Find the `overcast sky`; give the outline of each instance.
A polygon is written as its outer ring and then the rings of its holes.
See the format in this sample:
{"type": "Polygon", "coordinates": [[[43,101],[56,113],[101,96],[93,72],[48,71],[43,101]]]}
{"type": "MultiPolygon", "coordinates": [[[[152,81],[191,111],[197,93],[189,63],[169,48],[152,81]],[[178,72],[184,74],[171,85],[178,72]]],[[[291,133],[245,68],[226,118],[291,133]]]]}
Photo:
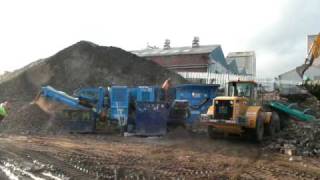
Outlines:
{"type": "Polygon", "coordinates": [[[256,51],[257,59],[257,75],[272,77],[289,70],[303,63],[306,53],[306,35],[320,32],[320,0],[196,0],[192,1],[184,0],[116,0],[112,1],[102,0],[53,0],[49,1],[45,0],[2,0],[0,4],[0,71],[12,71],[40,58],[45,58],[52,55],[60,50],[81,40],[87,40],[104,46],[116,46],[128,50],[143,49],[148,44],[162,47],[165,38],[171,39],[171,46],[189,46],[194,36],[200,36],[200,44],[221,44],[226,56],[228,52],[252,50],[256,51]]]}

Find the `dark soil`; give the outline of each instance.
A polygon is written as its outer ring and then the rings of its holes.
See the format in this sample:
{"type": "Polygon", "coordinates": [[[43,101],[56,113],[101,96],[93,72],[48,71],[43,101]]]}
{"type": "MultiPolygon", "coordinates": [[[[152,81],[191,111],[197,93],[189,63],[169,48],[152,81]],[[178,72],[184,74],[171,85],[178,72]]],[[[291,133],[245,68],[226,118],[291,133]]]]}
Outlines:
{"type": "Polygon", "coordinates": [[[0,130],[3,132],[8,133],[27,134],[31,134],[35,133],[40,134],[55,134],[63,132],[63,120],[60,118],[56,118],[59,114],[50,114],[45,112],[41,109],[35,104],[26,104],[13,113],[9,113],[9,114],[1,123],[0,130]]]}

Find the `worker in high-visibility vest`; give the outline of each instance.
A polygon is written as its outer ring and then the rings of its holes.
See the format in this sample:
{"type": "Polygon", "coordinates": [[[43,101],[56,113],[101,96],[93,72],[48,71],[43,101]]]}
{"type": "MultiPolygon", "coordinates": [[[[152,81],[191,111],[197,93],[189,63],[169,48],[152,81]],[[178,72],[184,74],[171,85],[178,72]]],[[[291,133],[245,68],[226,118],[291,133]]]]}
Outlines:
{"type": "Polygon", "coordinates": [[[0,104],[0,121],[2,121],[4,117],[5,117],[9,114],[7,114],[8,106],[8,102],[7,101],[0,104]]]}

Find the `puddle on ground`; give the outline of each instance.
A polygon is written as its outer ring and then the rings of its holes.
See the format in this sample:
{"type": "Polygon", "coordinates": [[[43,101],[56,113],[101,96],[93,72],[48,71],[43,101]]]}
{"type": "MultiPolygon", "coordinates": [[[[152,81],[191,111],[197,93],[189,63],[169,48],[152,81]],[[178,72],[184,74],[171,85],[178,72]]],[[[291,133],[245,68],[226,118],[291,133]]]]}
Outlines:
{"type": "Polygon", "coordinates": [[[46,164],[40,162],[35,160],[32,162],[18,162],[11,159],[2,160],[4,159],[0,160],[0,170],[2,173],[3,178],[7,178],[9,180],[69,180],[70,178],[63,175],[63,174],[59,173],[54,169],[52,165],[46,164]]]}

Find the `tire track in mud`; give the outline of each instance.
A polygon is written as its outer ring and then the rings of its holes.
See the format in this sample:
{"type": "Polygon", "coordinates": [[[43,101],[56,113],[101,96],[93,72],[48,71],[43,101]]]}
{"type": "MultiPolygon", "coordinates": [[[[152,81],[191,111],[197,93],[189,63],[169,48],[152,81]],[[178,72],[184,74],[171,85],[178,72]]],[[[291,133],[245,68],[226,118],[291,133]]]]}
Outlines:
{"type": "MultiPolygon", "coordinates": [[[[298,160],[294,165],[284,156],[278,157],[273,157],[274,154],[265,153],[258,146],[241,142],[226,141],[224,140],[213,142],[196,138],[191,141],[179,141],[179,142],[157,139],[154,144],[150,139],[121,139],[109,137],[104,139],[86,138],[82,136],[82,139],[77,138],[45,137],[17,137],[0,139],[0,160],[8,158],[12,159],[18,162],[24,162],[36,164],[35,161],[52,166],[47,168],[51,172],[56,175],[60,174],[73,179],[127,179],[240,179],[319,179],[320,173],[316,172],[320,166],[311,166],[312,170],[304,171],[303,166],[298,160]]],[[[308,163],[306,159],[300,162],[308,163]]],[[[39,175],[39,173],[32,171],[35,175],[39,175]]],[[[318,161],[314,160],[313,165],[318,161]]]]}
{"type": "Polygon", "coordinates": [[[232,177],[234,179],[240,178],[243,173],[247,171],[247,169],[250,169],[250,167],[255,166],[261,158],[262,156],[262,151],[263,150],[259,149],[257,150],[257,154],[253,156],[252,155],[250,160],[249,158],[249,161],[245,164],[240,167],[239,168],[234,174],[232,177]]]}
{"type": "Polygon", "coordinates": [[[261,162],[258,164],[256,164],[249,168],[244,170],[242,175],[238,178],[241,179],[320,179],[320,176],[306,171],[302,169],[297,169],[285,167],[278,165],[274,163],[261,162]]]}
{"type": "Polygon", "coordinates": [[[25,179],[38,179],[36,178],[43,179],[59,179],[81,180],[94,179],[95,177],[86,174],[65,163],[64,162],[53,157],[53,154],[45,152],[31,150],[21,149],[19,147],[11,145],[4,145],[3,142],[0,146],[0,164],[8,166],[5,168],[12,171],[12,173],[17,174],[18,177],[21,176],[25,179]]]}

